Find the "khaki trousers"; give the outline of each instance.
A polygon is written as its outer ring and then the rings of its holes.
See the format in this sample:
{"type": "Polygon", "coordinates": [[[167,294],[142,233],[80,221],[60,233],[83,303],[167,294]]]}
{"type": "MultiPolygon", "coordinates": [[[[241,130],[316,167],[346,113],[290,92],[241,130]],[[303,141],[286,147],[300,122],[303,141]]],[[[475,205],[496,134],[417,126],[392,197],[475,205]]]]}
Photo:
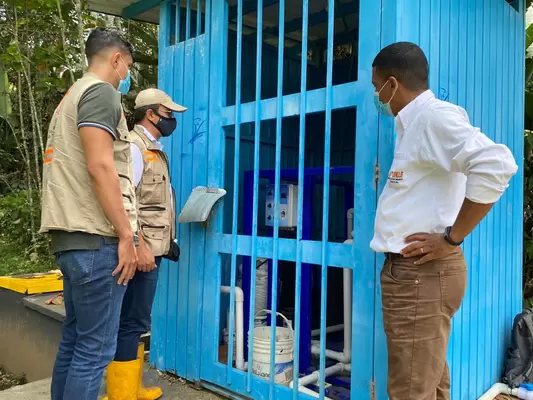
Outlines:
{"type": "Polygon", "coordinates": [[[458,252],[439,260],[432,261],[420,266],[413,264],[418,258],[406,259],[396,254],[388,254],[381,276],[384,327],[387,338],[388,358],[388,385],[387,389],[389,400],[450,400],[450,379],[446,356],[451,327],[451,319],[459,308],[465,293],[467,278],[467,272],[463,254],[458,248],[458,252]]]}

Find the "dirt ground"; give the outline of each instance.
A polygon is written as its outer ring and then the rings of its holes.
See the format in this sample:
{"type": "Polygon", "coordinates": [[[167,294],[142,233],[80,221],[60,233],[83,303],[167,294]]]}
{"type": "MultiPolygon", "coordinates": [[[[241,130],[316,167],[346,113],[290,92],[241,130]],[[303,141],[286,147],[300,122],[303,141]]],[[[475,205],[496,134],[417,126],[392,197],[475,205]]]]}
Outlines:
{"type": "Polygon", "coordinates": [[[516,397],[507,395],[500,395],[498,396],[497,396],[495,400],[513,400],[517,399],[516,397]]]}

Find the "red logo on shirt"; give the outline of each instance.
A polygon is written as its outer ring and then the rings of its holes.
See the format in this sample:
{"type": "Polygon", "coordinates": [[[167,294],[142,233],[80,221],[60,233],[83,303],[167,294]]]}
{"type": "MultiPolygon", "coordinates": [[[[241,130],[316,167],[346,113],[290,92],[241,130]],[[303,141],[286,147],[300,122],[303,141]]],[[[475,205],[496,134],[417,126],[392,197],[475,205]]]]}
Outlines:
{"type": "Polygon", "coordinates": [[[404,180],[404,171],[400,171],[390,170],[388,176],[389,181],[392,183],[398,183],[404,180]]]}

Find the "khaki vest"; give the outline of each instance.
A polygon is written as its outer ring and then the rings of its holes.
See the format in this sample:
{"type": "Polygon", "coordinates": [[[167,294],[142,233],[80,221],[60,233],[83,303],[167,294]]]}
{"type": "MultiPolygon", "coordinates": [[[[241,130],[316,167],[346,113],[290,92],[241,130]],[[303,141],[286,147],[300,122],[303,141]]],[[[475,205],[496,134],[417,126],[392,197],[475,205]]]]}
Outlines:
{"type": "Polygon", "coordinates": [[[136,190],[137,209],[140,231],[149,248],[155,256],[162,256],[168,253],[171,241],[175,239],[175,206],[175,197],[170,180],[168,159],[165,153],[159,149],[145,134],[143,128],[137,125],[130,133],[133,143],[138,146],[143,156],[144,166],[142,178],[136,190]]]}
{"type": "MultiPolygon", "coordinates": [[[[41,229],[41,233],[56,230],[74,232],[83,232],[105,236],[116,237],[116,232],[101,207],[93,190],[77,125],[78,104],[81,97],[87,89],[103,81],[93,74],[86,74],[71,87],[56,109],[50,124],[46,149],[44,154],[41,229]]],[[[131,159],[130,137],[124,113],[117,127],[117,137],[114,143],[114,155],[115,165],[119,178],[124,207],[127,213],[134,233],[138,231],[131,159]]]]}

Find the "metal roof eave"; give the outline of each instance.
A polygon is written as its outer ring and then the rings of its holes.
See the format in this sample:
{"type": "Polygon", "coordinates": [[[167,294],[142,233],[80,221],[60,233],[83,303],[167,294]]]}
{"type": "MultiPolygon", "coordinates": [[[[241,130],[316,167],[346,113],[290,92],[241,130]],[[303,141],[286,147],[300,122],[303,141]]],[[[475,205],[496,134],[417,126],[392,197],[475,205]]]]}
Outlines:
{"type": "Polygon", "coordinates": [[[159,6],[162,2],[162,0],[141,0],[137,1],[127,0],[115,0],[111,1],[107,0],[88,0],[88,9],[92,11],[110,15],[119,16],[125,19],[132,19],[157,24],[159,23],[159,6]]]}

